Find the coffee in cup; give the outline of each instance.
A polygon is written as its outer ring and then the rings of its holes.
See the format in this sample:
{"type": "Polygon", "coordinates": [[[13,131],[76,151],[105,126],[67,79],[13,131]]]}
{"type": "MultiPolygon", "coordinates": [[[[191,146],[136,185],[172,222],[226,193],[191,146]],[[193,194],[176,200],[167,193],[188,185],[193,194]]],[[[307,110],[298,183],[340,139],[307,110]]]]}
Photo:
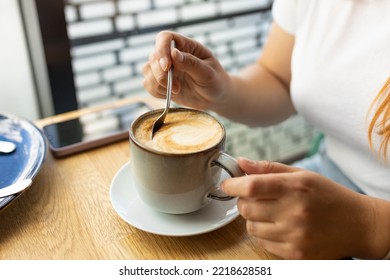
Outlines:
{"type": "Polygon", "coordinates": [[[209,148],[219,143],[224,135],[222,126],[220,124],[216,119],[209,115],[198,111],[181,110],[168,113],[164,121],[164,125],[155,134],[153,138],[151,136],[152,127],[156,118],[152,116],[144,118],[140,121],[135,129],[135,138],[141,143],[151,149],[161,152],[177,154],[182,154],[195,153],[209,148]]]}
{"type": "Polygon", "coordinates": [[[233,198],[222,193],[218,188],[218,184],[221,174],[221,168],[225,170],[232,176],[243,176],[244,174],[237,164],[236,160],[223,151],[226,136],[224,127],[217,119],[205,112],[186,108],[172,108],[167,115],[163,125],[152,137],[152,126],[163,110],[156,110],[143,114],[133,122],[130,131],[131,154],[130,161],[134,184],[141,199],[149,206],[161,212],[177,214],[182,214],[195,211],[209,204],[212,199],[223,200],[228,200],[233,198]]]}

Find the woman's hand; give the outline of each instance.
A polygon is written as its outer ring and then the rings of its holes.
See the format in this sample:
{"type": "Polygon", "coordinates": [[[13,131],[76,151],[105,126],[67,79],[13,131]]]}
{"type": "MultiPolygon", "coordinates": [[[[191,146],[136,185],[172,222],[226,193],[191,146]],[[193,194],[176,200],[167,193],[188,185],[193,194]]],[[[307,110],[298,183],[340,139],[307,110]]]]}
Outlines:
{"type": "Polygon", "coordinates": [[[209,107],[224,95],[229,87],[229,76],[223,69],[218,61],[206,47],[194,40],[173,32],[163,31],[156,37],[155,51],[150,55],[149,60],[143,67],[144,83],[144,87],[154,96],[158,98],[165,98],[166,94],[167,78],[167,72],[173,63],[174,69],[174,73],[172,95],[172,99],[176,102],[182,105],[198,109],[209,109],[209,107]],[[176,44],[176,48],[170,51],[170,46],[173,39],[176,44]]]}
{"type": "MultiPolygon", "coordinates": [[[[263,247],[270,252],[286,259],[339,259],[351,256],[372,257],[371,252],[368,248],[368,242],[374,242],[373,236],[367,236],[368,232],[373,232],[376,225],[373,216],[373,206],[366,201],[367,196],[360,195],[316,173],[278,163],[274,163],[265,161],[255,162],[239,158],[239,165],[248,176],[226,179],[221,186],[226,194],[239,197],[238,204],[239,213],[247,220],[247,229],[249,234],[257,237],[263,247]]],[[[387,252],[385,247],[382,253],[387,252]]]]}
{"type": "Polygon", "coordinates": [[[223,68],[215,56],[202,44],[178,33],[166,31],[161,32],[157,35],[154,52],[150,54],[148,62],[143,66],[144,88],[152,95],[158,98],[166,98],[167,72],[172,64],[174,66],[172,99],[179,104],[201,110],[211,110],[222,116],[251,126],[268,125],[274,124],[286,119],[295,112],[289,93],[291,58],[294,42],[294,37],[274,23],[259,58],[236,74],[228,74],[223,68]],[[171,50],[171,43],[173,39],[177,47],[171,50]]]}

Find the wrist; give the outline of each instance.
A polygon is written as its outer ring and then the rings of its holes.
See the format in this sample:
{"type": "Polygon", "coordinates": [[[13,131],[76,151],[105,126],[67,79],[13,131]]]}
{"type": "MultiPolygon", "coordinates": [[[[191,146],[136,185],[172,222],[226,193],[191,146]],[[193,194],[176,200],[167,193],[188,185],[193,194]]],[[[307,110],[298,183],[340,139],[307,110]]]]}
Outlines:
{"type": "Polygon", "coordinates": [[[240,84],[239,77],[226,73],[221,81],[221,86],[215,96],[216,96],[215,100],[209,104],[209,108],[208,109],[213,111],[221,115],[226,117],[231,118],[232,113],[234,113],[236,109],[239,104],[240,103],[234,100],[237,92],[237,88],[239,88],[238,84],[240,84]]]}
{"type": "Polygon", "coordinates": [[[366,259],[377,259],[390,258],[390,202],[383,200],[367,196],[362,196],[364,210],[361,215],[363,219],[362,226],[360,229],[362,238],[361,247],[356,257],[366,259]]]}

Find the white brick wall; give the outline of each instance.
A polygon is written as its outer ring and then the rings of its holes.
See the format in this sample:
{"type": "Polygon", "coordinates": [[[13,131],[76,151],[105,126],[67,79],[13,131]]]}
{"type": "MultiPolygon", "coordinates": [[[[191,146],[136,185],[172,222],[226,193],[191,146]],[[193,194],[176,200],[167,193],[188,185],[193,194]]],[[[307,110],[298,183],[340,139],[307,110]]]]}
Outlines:
{"type": "Polygon", "coordinates": [[[75,61],[74,60],[73,66],[74,70],[76,73],[94,69],[99,68],[101,68],[113,65],[116,63],[116,59],[114,54],[110,53],[107,53],[102,55],[84,58],[81,58],[75,61]]]}
{"type": "Polygon", "coordinates": [[[130,77],[132,73],[130,66],[126,65],[122,65],[110,68],[109,68],[103,71],[103,76],[106,81],[112,81],[125,78],[125,79],[130,77]]]}
{"type": "Polygon", "coordinates": [[[69,5],[65,7],[65,13],[66,21],[69,22],[74,22],[77,18],[77,11],[75,7],[73,6],[69,6],[69,5]]]}
{"type": "Polygon", "coordinates": [[[77,75],[75,78],[75,83],[77,88],[80,88],[88,86],[97,84],[100,82],[100,78],[98,73],[96,72],[92,72],[90,73],[77,75]]]}
{"type": "Polygon", "coordinates": [[[128,48],[120,52],[120,59],[122,63],[124,63],[134,61],[146,61],[149,55],[154,48],[153,44],[148,46],[128,48]]]}
{"type": "Polygon", "coordinates": [[[78,97],[78,101],[82,103],[91,101],[97,99],[107,97],[110,95],[110,88],[106,85],[103,85],[92,88],[83,90],[80,90],[78,97]]]}
{"type": "Polygon", "coordinates": [[[126,15],[124,15],[116,18],[115,22],[117,31],[127,31],[131,30],[135,28],[135,22],[134,17],[126,15]]]}
{"type": "Polygon", "coordinates": [[[80,12],[82,19],[90,19],[100,17],[109,17],[114,15],[115,13],[115,7],[114,2],[97,2],[99,3],[95,3],[81,6],[80,8],[80,12]]]}
{"type": "Polygon", "coordinates": [[[108,19],[100,19],[102,20],[98,20],[83,22],[72,23],[68,25],[68,34],[70,39],[74,39],[91,36],[112,33],[114,29],[113,28],[112,22],[108,19]]]}
{"type": "Polygon", "coordinates": [[[181,15],[183,20],[190,20],[213,17],[217,15],[217,6],[212,2],[206,3],[208,2],[204,3],[189,5],[184,6],[181,11],[181,15]]]}
{"type": "Polygon", "coordinates": [[[137,89],[142,88],[142,84],[143,78],[141,77],[137,77],[139,78],[135,78],[126,80],[119,82],[114,85],[114,90],[117,92],[122,93],[128,91],[133,91],[137,89]]]}
{"type": "Polygon", "coordinates": [[[151,8],[150,4],[151,2],[147,0],[121,0],[123,1],[118,1],[118,8],[120,13],[132,13],[149,10],[151,8]]]}
{"type": "Polygon", "coordinates": [[[185,4],[185,0],[155,0],[155,5],[157,9],[162,8],[170,7],[178,5],[183,5],[185,4]]]}
{"type": "Polygon", "coordinates": [[[82,56],[95,54],[105,52],[110,52],[115,50],[119,50],[125,47],[125,43],[123,39],[116,39],[108,41],[103,41],[98,43],[90,44],[83,46],[74,47],[71,52],[73,56],[82,56]]]}
{"type": "Polygon", "coordinates": [[[138,20],[139,28],[145,28],[153,26],[157,26],[167,24],[172,24],[178,21],[177,13],[176,12],[174,8],[170,9],[155,10],[145,13],[139,14],[137,18],[138,20]]]}
{"type": "Polygon", "coordinates": [[[232,13],[251,10],[258,8],[261,8],[267,5],[268,1],[266,0],[231,0],[227,1],[220,1],[221,6],[221,10],[223,14],[232,13]]]}

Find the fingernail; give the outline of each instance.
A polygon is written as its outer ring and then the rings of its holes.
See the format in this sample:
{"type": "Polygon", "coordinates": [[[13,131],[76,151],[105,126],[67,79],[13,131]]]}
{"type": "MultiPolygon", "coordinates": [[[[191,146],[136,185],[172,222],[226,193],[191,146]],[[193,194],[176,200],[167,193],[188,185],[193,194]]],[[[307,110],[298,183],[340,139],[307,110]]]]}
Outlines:
{"type": "Polygon", "coordinates": [[[160,58],[159,62],[160,66],[162,69],[162,70],[166,71],[168,67],[168,63],[166,59],[164,58],[160,58]]]}

